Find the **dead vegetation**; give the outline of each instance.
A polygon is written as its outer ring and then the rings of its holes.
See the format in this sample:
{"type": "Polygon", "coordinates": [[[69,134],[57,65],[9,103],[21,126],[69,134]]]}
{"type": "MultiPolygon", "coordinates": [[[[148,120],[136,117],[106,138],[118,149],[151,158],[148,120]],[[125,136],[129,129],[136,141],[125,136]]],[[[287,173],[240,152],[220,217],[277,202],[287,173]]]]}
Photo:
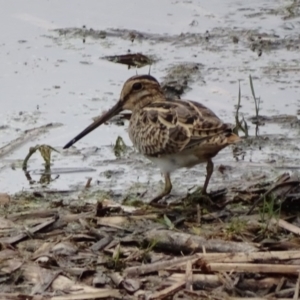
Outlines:
{"type": "Polygon", "coordinates": [[[58,199],[64,196],[57,193],[55,198],[36,198],[34,193],[26,197],[21,194],[1,201],[0,234],[0,273],[1,299],[195,299],[297,299],[299,290],[300,251],[299,234],[298,202],[300,197],[299,178],[295,175],[284,174],[275,181],[262,184],[262,180],[230,189],[209,203],[204,199],[197,205],[191,201],[200,201],[191,195],[177,203],[172,203],[167,207],[153,208],[144,204],[138,208],[118,204],[108,200],[92,204],[76,201],[71,205],[58,204],[58,199]]]}

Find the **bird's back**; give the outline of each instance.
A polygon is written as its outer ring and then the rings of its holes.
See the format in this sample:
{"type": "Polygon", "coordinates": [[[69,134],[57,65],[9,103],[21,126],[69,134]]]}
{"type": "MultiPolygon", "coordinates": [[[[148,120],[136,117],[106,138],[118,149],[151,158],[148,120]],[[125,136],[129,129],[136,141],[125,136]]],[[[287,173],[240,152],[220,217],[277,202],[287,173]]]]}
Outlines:
{"type": "Polygon", "coordinates": [[[135,147],[143,154],[150,157],[156,157],[175,154],[183,152],[184,153],[198,150],[208,156],[213,156],[226,146],[239,140],[239,137],[232,132],[232,125],[224,123],[209,109],[198,102],[180,100],[166,99],[162,101],[153,102],[143,107],[133,111],[130,122],[129,131],[129,135],[135,147]]]}

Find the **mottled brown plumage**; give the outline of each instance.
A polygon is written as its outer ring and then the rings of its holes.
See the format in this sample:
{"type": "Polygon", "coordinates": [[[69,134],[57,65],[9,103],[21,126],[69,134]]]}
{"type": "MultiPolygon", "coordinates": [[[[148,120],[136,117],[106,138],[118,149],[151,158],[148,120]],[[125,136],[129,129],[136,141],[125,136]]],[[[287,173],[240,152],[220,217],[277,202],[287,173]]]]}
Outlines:
{"type": "Polygon", "coordinates": [[[149,75],[142,75],[129,78],[125,83],[121,92],[120,99],[116,105],[67,144],[64,148],[68,148],[80,139],[118,113],[123,110],[131,110],[132,114],[130,119],[129,132],[130,139],[139,152],[158,165],[165,177],[165,190],[152,200],[154,203],[171,192],[172,186],[170,178],[170,173],[179,168],[185,167],[189,168],[201,163],[207,162],[207,176],[202,191],[205,194],[211,176],[213,172],[213,164],[212,159],[221,150],[229,145],[239,141],[239,137],[232,132],[232,125],[223,123],[212,111],[203,105],[197,102],[171,99],[166,98],[157,80],[153,77],[149,75]]]}

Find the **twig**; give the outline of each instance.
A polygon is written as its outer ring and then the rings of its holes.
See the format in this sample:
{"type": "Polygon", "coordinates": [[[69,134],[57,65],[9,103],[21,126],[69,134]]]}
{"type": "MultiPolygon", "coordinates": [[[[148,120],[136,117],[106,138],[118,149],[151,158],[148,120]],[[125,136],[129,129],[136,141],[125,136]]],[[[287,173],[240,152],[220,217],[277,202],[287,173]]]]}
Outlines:
{"type": "Polygon", "coordinates": [[[192,265],[191,260],[189,260],[186,265],[186,284],[185,288],[188,290],[192,291],[193,289],[193,278],[192,265]]]}
{"type": "Polygon", "coordinates": [[[185,285],[185,281],[181,281],[181,282],[176,283],[173,285],[160,291],[154,293],[150,295],[148,299],[153,299],[157,300],[160,299],[164,299],[164,298],[173,294],[179,290],[185,285]]]}
{"type": "Polygon", "coordinates": [[[282,228],[291,232],[295,234],[300,235],[300,229],[299,227],[287,222],[288,221],[286,221],[282,219],[277,220],[274,218],[272,218],[271,221],[272,223],[277,225],[282,228]]]}
{"type": "Polygon", "coordinates": [[[201,223],[201,214],[200,205],[198,204],[196,205],[197,213],[197,225],[200,225],[201,223]]]}
{"type": "Polygon", "coordinates": [[[193,264],[200,258],[197,258],[194,254],[193,256],[189,256],[177,258],[165,261],[148,264],[135,267],[129,267],[124,270],[125,277],[126,276],[134,276],[156,272],[160,270],[162,270],[166,268],[178,266],[182,264],[186,263],[191,260],[191,264],[193,264]]]}
{"type": "MultiPolygon", "coordinates": [[[[266,300],[266,298],[264,297],[252,297],[248,298],[240,297],[229,297],[225,299],[230,300],[266,300]]],[[[275,298],[273,299],[280,300],[290,300],[290,298],[275,298]]]]}
{"type": "Polygon", "coordinates": [[[33,287],[30,295],[43,294],[44,294],[46,290],[50,287],[53,282],[62,272],[62,270],[58,270],[58,271],[46,273],[46,276],[43,276],[43,280],[39,282],[34,286],[33,287]]]}
{"type": "Polygon", "coordinates": [[[266,197],[275,190],[279,187],[280,187],[291,184],[298,184],[300,183],[299,180],[289,180],[284,182],[278,183],[273,186],[264,194],[258,199],[256,200],[250,209],[246,214],[247,215],[251,214],[254,209],[257,205],[259,203],[266,197]]]}
{"type": "MultiPolygon", "coordinates": [[[[21,233],[17,235],[12,237],[6,237],[0,238],[0,243],[13,244],[20,241],[28,236],[28,233],[21,233]]],[[[52,224],[56,221],[58,217],[54,217],[56,218],[52,218],[46,221],[45,222],[35,226],[29,230],[30,234],[33,234],[39,231],[52,224]]]]}
{"type": "Polygon", "coordinates": [[[261,264],[239,263],[210,263],[206,266],[211,269],[210,270],[214,272],[237,272],[262,273],[266,273],[289,274],[298,274],[298,273],[300,269],[300,265],[296,265],[274,264],[261,264]]]}
{"type": "Polygon", "coordinates": [[[271,251],[269,252],[259,252],[245,253],[241,252],[237,253],[197,253],[196,255],[199,259],[203,259],[207,262],[212,262],[233,263],[241,263],[254,262],[258,261],[260,262],[269,261],[273,261],[296,260],[300,259],[300,251],[271,251]]]}
{"type": "MultiPolygon", "coordinates": [[[[242,283],[245,288],[250,290],[255,289],[268,289],[273,287],[279,284],[280,278],[276,275],[273,277],[269,276],[262,279],[260,278],[255,279],[251,278],[247,279],[245,277],[242,281],[242,283]]],[[[212,288],[216,288],[224,284],[223,283],[218,273],[217,275],[210,274],[200,274],[194,273],[192,279],[194,285],[201,286],[208,286],[212,288]]],[[[165,280],[166,284],[172,284],[176,282],[179,282],[185,279],[185,274],[179,273],[173,273],[165,280]]]]}
{"type": "Polygon", "coordinates": [[[155,248],[159,249],[163,249],[165,251],[171,251],[174,253],[183,253],[200,252],[205,248],[207,252],[226,252],[230,253],[235,252],[257,252],[258,248],[254,244],[245,242],[241,243],[241,242],[226,241],[219,239],[207,239],[203,237],[196,235],[186,233],[182,232],[178,232],[162,229],[153,229],[144,233],[144,241],[148,243],[154,240],[156,241],[155,248]]]}
{"type": "Polygon", "coordinates": [[[295,286],[295,290],[293,298],[293,299],[297,300],[295,299],[299,299],[299,295],[300,279],[300,272],[299,270],[297,282],[295,286]]]}
{"type": "Polygon", "coordinates": [[[275,290],[275,293],[278,293],[282,288],[285,284],[286,282],[286,278],[284,277],[282,277],[278,283],[275,290]]]}
{"type": "Polygon", "coordinates": [[[54,296],[48,300],[74,300],[93,299],[121,299],[123,298],[119,291],[115,289],[99,289],[99,291],[95,292],[88,292],[77,294],[72,294],[60,296],[54,296]]]}

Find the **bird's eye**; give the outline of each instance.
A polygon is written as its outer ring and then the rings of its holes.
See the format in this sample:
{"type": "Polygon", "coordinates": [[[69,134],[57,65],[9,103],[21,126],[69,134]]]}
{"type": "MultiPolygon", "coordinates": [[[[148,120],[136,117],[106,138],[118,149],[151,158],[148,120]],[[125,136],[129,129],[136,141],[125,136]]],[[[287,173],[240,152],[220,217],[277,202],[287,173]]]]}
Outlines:
{"type": "Polygon", "coordinates": [[[132,87],[133,90],[137,91],[141,89],[142,89],[142,84],[138,82],[136,83],[134,83],[132,87]]]}

